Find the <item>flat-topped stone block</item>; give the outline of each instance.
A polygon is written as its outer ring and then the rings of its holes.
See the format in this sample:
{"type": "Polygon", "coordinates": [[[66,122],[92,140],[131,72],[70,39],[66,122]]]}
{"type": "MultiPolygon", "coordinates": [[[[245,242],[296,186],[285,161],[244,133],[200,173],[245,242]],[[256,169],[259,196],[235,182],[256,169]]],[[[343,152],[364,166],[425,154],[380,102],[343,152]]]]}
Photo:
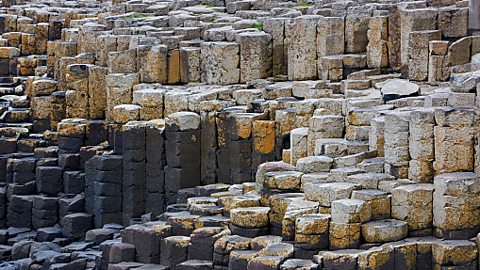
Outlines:
{"type": "Polygon", "coordinates": [[[313,182],[304,184],[305,198],[308,200],[315,201],[319,202],[321,206],[330,207],[333,201],[341,199],[346,199],[350,198],[351,194],[357,187],[355,184],[347,183],[320,183],[313,182]]]}
{"type": "Polygon", "coordinates": [[[247,228],[255,228],[264,227],[268,226],[269,222],[268,215],[270,211],[270,207],[248,207],[246,208],[236,208],[230,211],[230,217],[234,225],[247,228]]]}
{"type": "Polygon", "coordinates": [[[402,221],[393,219],[386,219],[384,220],[372,221],[362,225],[362,235],[366,242],[374,243],[383,242],[381,243],[397,241],[406,238],[408,231],[408,226],[407,222],[402,221]]]}
{"type": "Polygon", "coordinates": [[[369,221],[371,218],[371,211],[370,206],[365,201],[357,199],[342,199],[340,200],[336,200],[332,202],[332,208],[331,212],[332,218],[332,222],[343,223],[363,223],[369,221]]]}

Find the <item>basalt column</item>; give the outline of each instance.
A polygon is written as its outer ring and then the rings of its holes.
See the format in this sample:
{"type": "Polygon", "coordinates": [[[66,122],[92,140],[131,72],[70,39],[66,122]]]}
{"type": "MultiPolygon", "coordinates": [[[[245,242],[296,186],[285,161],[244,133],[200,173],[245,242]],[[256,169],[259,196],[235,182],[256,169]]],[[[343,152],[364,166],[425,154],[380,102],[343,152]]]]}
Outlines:
{"type": "Polygon", "coordinates": [[[169,115],[166,119],[165,138],[166,138],[165,145],[166,162],[165,173],[165,191],[167,204],[176,203],[176,196],[179,189],[194,187],[200,184],[201,175],[200,144],[201,131],[200,128],[200,115],[190,112],[178,112],[169,115]]]}
{"type": "Polygon", "coordinates": [[[237,109],[226,109],[217,113],[216,118],[217,136],[218,136],[217,140],[218,148],[216,152],[217,166],[216,171],[218,182],[223,183],[230,183],[230,157],[231,155],[230,150],[230,146],[232,139],[234,131],[234,120],[233,115],[236,113],[240,113],[244,111],[237,109]]]}
{"type": "MultiPolygon", "coordinates": [[[[230,183],[235,184],[251,181],[253,178],[257,166],[253,165],[252,156],[253,125],[256,120],[262,119],[263,114],[253,113],[239,113],[233,115],[233,119],[234,123],[233,127],[233,131],[231,135],[230,148],[230,183]]],[[[256,157],[261,160],[263,158],[262,153],[257,153],[256,157]]],[[[269,155],[266,159],[273,160],[273,156],[269,155]]],[[[259,137],[263,138],[258,140],[262,140],[265,137],[261,136],[259,137]]],[[[273,151],[272,149],[268,149],[273,151]]]]}
{"type": "Polygon", "coordinates": [[[97,155],[86,162],[85,167],[86,176],[85,199],[85,210],[89,213],[94,215],[94,219],[95,227],[100,228],[105,224],[110,223],[122,223],[122,156],[116,155],[97,155]]]}
{"type": "Polygon", "coordinates": [[[164,168],[166,164],[165,155],[164,137],[165,125],[165,120],[153,120],[148,122],[145,131],[145,188],[145,212],[151,212],[154,216],[162,213],[165,206],[165,179],[164,168]]]}
{"type": "Polygon", "coordinates": [[[256,174],[258,166],[263,163],[269,161],[275,160],[275,152],[276,130],[276,121],[261,120],[257,120],[252,122],[252,175],[256,174]]]}
{"type": "Polygon", "coordinates": [[[480,31],[480,0],[470,0],[469,21],[469,29],[472,31],[480,31]]]}
{"type": "Polygon", "coordinates": [[[217,164],[216,159],[217,137],[217,132],[215,112],[201,112],[201,176],[201,180],[202,184],[212,184],[216,183],[217,179],[216,170],[217,164]]]}
{"type": "Polygon", "coordinates": [[[122,129],[123,181],[123,220],[125,224],[132,218],[139,218],[145,211],[146,198],[145,197],[146,182],[145,137],[145,126],[144,122],[128,122],[122,129]]]}

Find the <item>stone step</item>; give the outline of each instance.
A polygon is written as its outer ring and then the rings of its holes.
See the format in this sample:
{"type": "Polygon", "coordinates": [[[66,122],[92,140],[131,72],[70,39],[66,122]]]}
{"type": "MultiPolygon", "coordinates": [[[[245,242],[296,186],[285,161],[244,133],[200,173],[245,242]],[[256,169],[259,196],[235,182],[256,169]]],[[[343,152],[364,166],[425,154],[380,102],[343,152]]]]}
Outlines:
{"type": "Polygon", "coordinates": [[[405,239],[408,234],[408,222],[392,219],[386,219],[382,220],[372,221],[362,224],[362,236],[366,242],[371,243],[380,243],[393,242],[405,239]]]}
{"type": "Polygon", "coordinates": [[[29,122],[31,116],[31,112],[30,109],[26,109],[14,108],[15,109],[10,109],[3,114],[2,117],[3,122],[8,123],[20,123],[29,122]]]}
{"type": "Polygon", "coordinates": [[[369,149],[368,141],[351,141],[343,139],[332,139],[326,138],[328,139],[320,139],[315,141],[315,155],[319,156],[323,155],[328,156],[333,158],[362,153],[368,151],[369,149]]]}

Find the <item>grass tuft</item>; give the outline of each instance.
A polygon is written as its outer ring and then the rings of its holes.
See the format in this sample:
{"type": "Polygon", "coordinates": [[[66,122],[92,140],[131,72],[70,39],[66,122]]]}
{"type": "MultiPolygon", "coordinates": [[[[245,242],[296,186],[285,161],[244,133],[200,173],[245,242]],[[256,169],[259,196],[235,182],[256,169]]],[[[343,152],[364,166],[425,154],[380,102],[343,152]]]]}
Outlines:
{"type": "Polygon", "coordinates": [[[254,22],[256,23],[253,23],[251,27],[254,28],[255,28],[261,31],[263,30],[263,23],[259,22],[254,22]]]}
{"type": "Polygon", "coordinates": [[[202,2],[201,5],[203,5],[207,7],[212,8],[213,6],[213,4],[209,2],[202,2]]]}
{"type": "Polygon", "coordinates": [[[297,6],[302,7],[311,6],[312,4],[313,3],[309,3],[304,1],[299,1],[301,2],[297,2],[297,6]]]}

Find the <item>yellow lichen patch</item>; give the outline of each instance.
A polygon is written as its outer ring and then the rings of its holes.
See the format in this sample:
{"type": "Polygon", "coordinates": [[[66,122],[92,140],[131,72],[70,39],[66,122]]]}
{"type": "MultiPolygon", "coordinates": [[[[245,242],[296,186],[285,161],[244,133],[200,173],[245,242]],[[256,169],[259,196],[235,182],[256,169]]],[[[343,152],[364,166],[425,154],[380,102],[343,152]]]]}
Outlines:
{"type": "Polygon", "coordinates": [[[275,147],[275,121],[255,121],[253,124],[253,132],[254,134],[253,139],[254,149],[258,152],[264,154],[268,154],[273,152],[275,147]]]}

